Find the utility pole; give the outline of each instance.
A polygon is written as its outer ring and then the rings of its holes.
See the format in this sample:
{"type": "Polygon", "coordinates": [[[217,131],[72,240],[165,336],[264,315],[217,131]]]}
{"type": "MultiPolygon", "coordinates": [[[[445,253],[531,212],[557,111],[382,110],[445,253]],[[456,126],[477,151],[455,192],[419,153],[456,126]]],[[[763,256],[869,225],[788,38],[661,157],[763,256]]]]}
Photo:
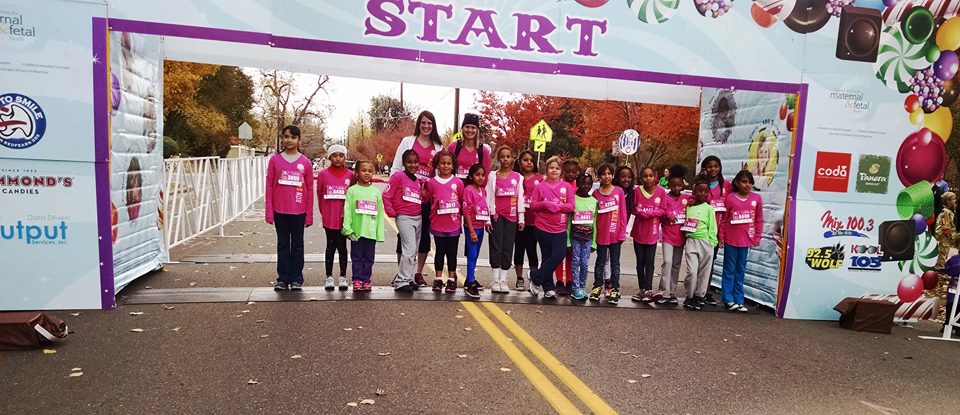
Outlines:
{"type": "Polygon", "coordinates": [[[403,83],[403,82],[400,82],[400,99],[401,111],[405,110],[404,103],[403,83]]]}
{"type": "Polygon", "coordinates": [[[454,132],[459,131],[459,125],[460,127],[459,119],[459,115],[460,93],[460,89],[457,87],[455,90],[454,114],[454,132]]]}

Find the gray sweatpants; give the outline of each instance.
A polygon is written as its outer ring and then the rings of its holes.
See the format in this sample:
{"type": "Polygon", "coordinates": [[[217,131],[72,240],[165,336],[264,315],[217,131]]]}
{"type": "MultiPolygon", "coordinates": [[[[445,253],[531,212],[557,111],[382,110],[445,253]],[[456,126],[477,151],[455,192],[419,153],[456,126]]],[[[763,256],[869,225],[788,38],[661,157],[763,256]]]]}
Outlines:
{"type": "Polygon", "coordinates": [[[707,240],[688,238],[684,247],[684,254],[688,269],[688,275],[685,281],[687,298],[692,298],[693,296],[704,297],[707,291],[711,277],[713,253],[713,246],[707,240]]]}
{"type": "Polygon", "coordinates": [[[518,224],[509,220],[503,216],[499,216],[492,224],[492,231],[489,235],[489,258],[490,264],[493,269],[509,270],[513,267],[513,254],[517,232],[518,224]]]}
{"type": "Polygon", "coordinates": [[[399,268],[395,282],[398,285],[406,284],[413,281],[416,268],[418,250],[422,229],[422,220],[420,215],[413,216],[401,215],[396,216],[396,223],[399,233],[399,237],[401,249],[399,268]]]}
{"type": "Polygon", "coordinates": [[[659,285],[659,291],[665,295],[672,296],[676,295],[675,291],[678,285],[681,263],[684,252],[684,247],[676,247],[666,243],[662,243],[662,248],[663,258],[661,274],[659,285]]]}

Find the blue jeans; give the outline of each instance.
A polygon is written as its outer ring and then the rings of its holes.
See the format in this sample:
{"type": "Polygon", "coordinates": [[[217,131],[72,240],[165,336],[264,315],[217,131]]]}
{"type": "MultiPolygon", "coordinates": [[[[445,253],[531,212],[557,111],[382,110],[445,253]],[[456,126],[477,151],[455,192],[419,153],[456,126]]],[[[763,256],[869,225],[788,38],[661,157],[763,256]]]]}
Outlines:
{"type": "Polygon", "coordinates": [[[471,282],[475,280],[475,270],[478,257],[483,240],[484,234],[483,229],[475,229],[474,231],[477,236],[477,241],[473,242],[470,237],[470,230],[465,227],[464,230],[467,266],[467,282],[471,282]]]}
{"type": "Polygon", "coordinates": [[[594,288],[603,286],[604,278],[604,272],[609,255],[611,274],[610,278],[611,288],[620,289],[620,260],[622,241],[607,245],[598,245],[597,252],[597,259],[595,265],[595,277],[593,285],[594,288]]]}
{"type": "Polygon", "coordinates": [[[560,264],[565,259],[566,251],[567,236],[566,232],[554,233],[550,233],[536,228],[536,236],[543,258],[541,265],[531,276],[533,284],[540,285],[546,291],[551,291],[556,289],[555,283],[552,275],[560,264]]]}
{"type": "Polygon", "coordinates": [[[725,243],[724,248],[724,259],[722,277],[722,301],[725,303],[744,304],[744,284],[745,272],[749,247],[735,247],[725,243]]]}
{"type": "Polygon", "coordinates": [[[278,276],[277,281],[288,283],[303,283],[304,251],[304,242],[305,214],[285,214],[274,212],[274,224],[277,235],[277,272],[278,276]]]}
{"type": "Polygon", "coordinates": [[[573,289],[584,289],[588,273],[589,264],[589,260],[591,252],[591,241],[585,241],[571,240],[572,250],[572,277],[573,289]]]}

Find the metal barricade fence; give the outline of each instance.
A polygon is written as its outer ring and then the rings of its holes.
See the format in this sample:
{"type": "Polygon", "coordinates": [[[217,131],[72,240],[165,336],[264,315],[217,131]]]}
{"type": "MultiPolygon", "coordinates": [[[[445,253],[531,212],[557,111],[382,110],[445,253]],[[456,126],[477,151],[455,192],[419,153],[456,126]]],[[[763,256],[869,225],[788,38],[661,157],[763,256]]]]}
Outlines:
{"type": "Polygon", "coordinates": [[[220,227],[220,235],[223,236],[223,226],[249,208],[257,200],[263,196],[267,161],[265,155],[254,157],[230,158],[207,157],[166,159],[164,163],[165,193],[163,203],[165,215],[164,236],[167,247],[172,248],[216,227],[220,227]]]}

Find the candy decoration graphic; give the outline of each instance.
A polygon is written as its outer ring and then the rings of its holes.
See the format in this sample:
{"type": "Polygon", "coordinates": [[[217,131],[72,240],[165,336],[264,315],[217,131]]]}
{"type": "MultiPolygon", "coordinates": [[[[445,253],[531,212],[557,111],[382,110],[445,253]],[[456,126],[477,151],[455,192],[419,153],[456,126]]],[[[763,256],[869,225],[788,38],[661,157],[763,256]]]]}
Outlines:
{"type": "Polygon", "coordinates": [[[627,0],[627,4],[631,11],[637,15],[638,19],[642,22],[650,24],[659,24],[665,22],[675,15],[681,0],[627,0]]]}
{"type": "Polygon", "coordinates": [[[46,125],[46,117],[43,110],[37,102],[26,96],[14,93],[0,94],[0,145],[13,149],[24,149],[32,146],[39,142],[45,133],[46,125]]]}
{"type": "Polygon", "coordinates": [[[734,0],[693,0],[698,12],[704,17],[718,18],[730,11],[734,0]]]}
{"type": "Polygon", "coordinates": [[[915,45],[906,41],[899,26],[890,26],[881,33],[880,44],[877,61],[874,65],[875,74],[885,85],[902,93],[910,92],[910,88],[908,83],[917,71],[927,68],[931,63],[927,60],[928,48],[924,45],[915,45]]]}

